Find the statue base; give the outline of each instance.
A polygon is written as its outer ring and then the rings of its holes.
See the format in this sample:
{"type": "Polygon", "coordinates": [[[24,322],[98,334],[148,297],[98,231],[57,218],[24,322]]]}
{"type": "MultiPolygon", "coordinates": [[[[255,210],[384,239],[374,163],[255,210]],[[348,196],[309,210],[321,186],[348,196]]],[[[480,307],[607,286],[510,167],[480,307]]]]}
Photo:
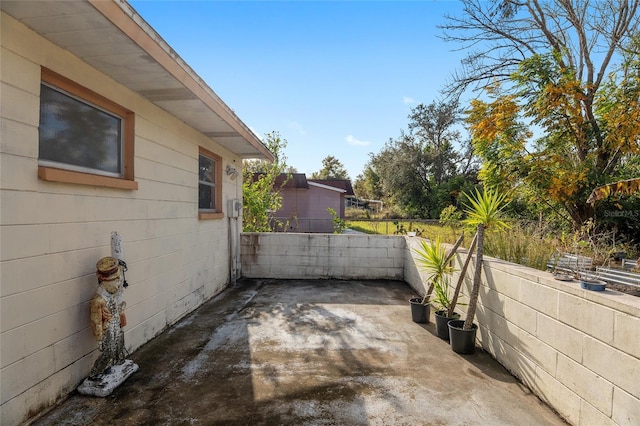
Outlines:
{"type": "Polygon", "coordinates": [[[101,397],[105,397],[109,395],[132,374],[137,371],[139,367],[131,360],[127,359],[122,364],[110,366],[111,370],[108,374],[101,374],[86,378],[78,388],[78,392],[84,395],[87,395],[101,397]]]}

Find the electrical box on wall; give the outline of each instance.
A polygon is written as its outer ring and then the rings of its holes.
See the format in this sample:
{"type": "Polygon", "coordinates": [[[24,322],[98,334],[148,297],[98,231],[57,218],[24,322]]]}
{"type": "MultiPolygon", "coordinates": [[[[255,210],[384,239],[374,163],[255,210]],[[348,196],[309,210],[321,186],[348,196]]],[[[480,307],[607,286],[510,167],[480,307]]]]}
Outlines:
{"type": "Polygon", "coordinates": [[[239,217],[241,208],[242,208],[242,205],[239,199],[230,199],[229,201],[228,199],[227,213],[228,217],[239,217]]]}

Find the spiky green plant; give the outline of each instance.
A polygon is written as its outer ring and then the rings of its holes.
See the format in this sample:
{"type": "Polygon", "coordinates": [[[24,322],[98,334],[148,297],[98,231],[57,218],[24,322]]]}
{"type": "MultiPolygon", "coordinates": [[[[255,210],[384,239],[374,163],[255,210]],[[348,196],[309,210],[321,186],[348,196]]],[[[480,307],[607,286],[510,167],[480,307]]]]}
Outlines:
{"type": "MultiPolygon", "coordinates": [[[[455,271],[450,261],[445,247],[441,244],[440,237],[436,236],[435,240],[428,241],[424,240],[420,240],[420,247],[414,250],[417,256],[417,263],[428,273],[427,280],[433,284],[433,293],[430,301],[443,309],[448,309],[451,303],[448,287],[449,283],[449,275],[455,271]]],[[[429,302],[429,296],[428,291],[423,298],[422,303],[425,304],[429,302]]]]}
{"type": "Polygon", "coordinates": [[[468,203],[465,210],[467,217],[463,222],[467,227],[476,227],[477,237],[476,260],[472,289],[469,299],[466,319],[463,328],[466,329],[471,329],[475,315],[480,288],[484,246],[484,235],[486,230],[488,232],[506,230],[509,226],[502,218],[502,213],[507,204],[507,194],[501,193],[494,189],[488,189],[485,187],[481,192],[476,189],[474,194],[470,195],[465,193],[468,203]]]}

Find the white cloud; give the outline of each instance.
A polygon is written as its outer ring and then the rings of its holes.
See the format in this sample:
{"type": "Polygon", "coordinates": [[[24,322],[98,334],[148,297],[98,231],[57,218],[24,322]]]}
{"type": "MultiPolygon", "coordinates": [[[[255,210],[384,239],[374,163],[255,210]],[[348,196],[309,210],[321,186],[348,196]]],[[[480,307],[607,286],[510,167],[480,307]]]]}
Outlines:
{"type": "Polygon", "coordinates": [[[412,104],[416,102],[415,99],[414,99],[410,97],[404,96],[403,99],[403,103],[406,104],[412,104]]]}
{"type": "Polygon", "coordinates": [[[370,142],[368,141],[363,141],[358,139],[351,135],[348,135],[345,139],[347,143],[351,145],[362,146],[366,146],[370,144],[370,142]]]}
{"type": "Polygon", "coordinates": [[[304,128],[300,123],[294,121],[289,123],[288,127],[293,130],[297,131],[300,135],[306,135],[306,132],[304,128]]]}

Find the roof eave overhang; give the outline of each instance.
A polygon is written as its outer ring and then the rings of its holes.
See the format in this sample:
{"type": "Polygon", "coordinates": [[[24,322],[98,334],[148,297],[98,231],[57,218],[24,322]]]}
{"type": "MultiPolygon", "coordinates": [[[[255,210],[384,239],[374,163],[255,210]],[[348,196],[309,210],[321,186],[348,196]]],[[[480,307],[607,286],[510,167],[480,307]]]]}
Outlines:
{"type": "Polygon", "coordinates": [[[125,0],[41,1],[19,1],[3,0],[0,4],[1,9],[48,40],[73,54],[92,66],[176,117],[241,158],[263,159],[273,161],[274,156],[246,124],[214,92],[125,0]]]}
{"type": "Polygon", "coordinates": [[[308,185],[320,188],[337,192],[342,193],[346,193],[346,190],[339,188],[327,185],[321,184],[316,182],[308,181],[308,185]]]}

